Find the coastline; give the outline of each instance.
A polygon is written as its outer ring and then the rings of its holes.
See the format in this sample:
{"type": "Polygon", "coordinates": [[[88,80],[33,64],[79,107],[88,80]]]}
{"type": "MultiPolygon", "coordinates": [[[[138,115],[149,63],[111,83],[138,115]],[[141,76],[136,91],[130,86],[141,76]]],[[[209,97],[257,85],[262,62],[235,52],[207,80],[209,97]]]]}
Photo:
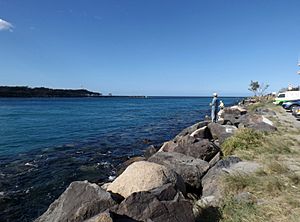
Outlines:
{"type": "MultiPolygon", "coordinates": [[[[182,129],[200,120],[209,114],[208,105],[210,99],[190,99],[182,98],[178,99],[152,98],[146,100],[116,99],[95,100],[87,98],[83,99],[24,99],[0,100],[3,108],[3,116],[10,113],[20,113],[10,118],[25,119],[24,125],[20,123],[14,134],[15,139],[14,145],[25,149],[15,150],[3,137],[2,144],[8,144],[7,148],[2,146],[1,169],[0,175],[2,183],[1,190],[5,192],[1,197],[0,218],[15,221],[31,221],[47,209],[50,203],[54,201],[67,187],[74,180],[87,180],[97,183],[107,180],[116,170],[116,166],[125,161],[128,156],[142,155],[144,149],[151,144],[160,144],[175,137],[182,129]],[[39,141],[35,142],[32,150],[29,143],[25,143],[27,138],[18,136],[22,127],[29,124],[33,127],[32,133],[39,132],[39,141]],[[110,121],[117,122],[117,127],[112,130],[106,127],[110,121]],[[36,130],[41,126],[49,123],[53,126],[44,131],[36,130]],[[40,113],[44,121],[34,121],[33,125],[27,120],[40,118],[40,113]],[[59,134],[62,140],[51,140],[46,139],[59,134]],[[81,134],[72,138],[69,135],[75,130],[81,134]],[[11,152],[11,158],[4,153],[3,148],[11,152]],[[92,123],[88,131],[84,130],[87,123],[92,123]],[[110,111],[112,107],[123,107],[115,111],[110,111]],[[128,121],[123,122],[125,116],[129,117],[128,121]],[[134,124],[136,128],[125,128],[134,124]],[[50,116],[46,115],[46,110],[50,111],[50,116]],[[74,110],[73,114],[69,116],[70,110],[74,110]],[[51,115],[58,112],[59,116],[51,115]],[[137,121],[130,119],[134,116],[137,121]],[[90,111],[96,115],[89,115],[90,111]],[[117,115],[122,119],[113,117],[117,115]],[[60,129],[66,129],[62,133],[60,129]],[[90,137],[89,131],[93,133],[90,137]],[[76,110],[81,110],[80,114],[76,110]],[[65,120],[61,121],[65,115],[65,120]],[[104,117],[105,122],[101,121],[104,117]]],[[[14,128],[12,119],[7,121],[11,125],[2,127],[6,129],[14,128]]],[[[228,105],[234,102],[236,98],[224,100],[228,105]]],[[[32,135],[28,131],[24,135],[32,135]]]]}
{"type": "MultiPolygon", "coordinates": [[[[212,129],[208,127],[209,123],[208,121],[203,121],[186,128],[181,132],[172,140],[165,143],[162,147],[158,147],[151,146],[145,151],[145,155],[142,157],[134,157],[130,159],[123,164],[123,169],[119,172],[118,176],[130,165],[138,161],[143,162],[149,160],[151,156],[156,154],[159,148],[160,148],[160,151],[167,149],[167,152],[172,152],[168,146],[168,143],[180,140],[181,137],[185,137],[187,135],[193,134],[193,136],[198,133],[197,137],[203,139],[207,140],[209,149],[214,148],[216,149],[212,152],[211,151],[207,151],[212,153],[204,153],[201,158],[199,155],[196,159],[203,158],[201,159],[206,160],[209,165],[209,167],[201,172],[204,174],[199,177],[203,178],[206,173],[215,166],[215,164],[222,160],[222,154],[221,150],[218,146],[220,145],[218,139],[220,138],[215,138],[210,134],[207,139],[207,132],[208,128],[211,132],[212,129]],[[207,158],[205,157],[210,156],[207,158]]],[[[246,112],[239,108],[237,112],[241,115],[241,112],[246,112]]],[[[108,184],[102,184],[102,188],[107,188],[108,184]]],[[[233,135],[232,133],[227,133],[226,137],[233,135]]],[[[202,187],[198,180],[197,184],[198,183],[197,187],[202,187]]],[[[201,193],[201,191],[198,191],[191,195],[197,195],[196,193],[201,193]]],[[[42,217],[38,221],[44,221],[42,217]]],[[[189,184],[189,185],[193,186],[193,183],[189,184]]],[[[230,111],[233,108],[228,108],[230,111]]],[[[162,164],[164,163],[159,163],[162,164]]]]}
{"type": "MultiPolygon", "coordinates": [[[[124,164],[124,170],[111,183],[101,184],[92,184],[87,181],[79,182],[73,182],[61,196],[35,221],[62,221],[66,220],[91,222],[99,221],[201,221],[211,220],[216,221],[230,221],[234,219],[238,221],[246,217],[254,218],[254,222],[263,217],[265,221],[274,221],[274,218],[281,216],[281,221],[291,221],[298,219],[296,209],[291,215],[284,215],[269,209],[273,215],[271,217],[266,215],[264,210],[272,205],[265,195],[263,200],[258,198],[262,190],[275,186],[273,178],[285,176],[294,184],[291,189],[295,188],[300,180],[300,176],[291,172],[290,168],[285,168],[279,164],[277,159],[267,164],[256,156],[241,158],[242,156],[251,152],[269,155],[276,151],[270,139],[277,138],[286,127],[275,118],[281,118],[279,107],[269,106],[261,102],[257,102],[241,107],[242,104],[225,109],[218,123],[211,123],[204,121],[195,124],[185,129],[173,139],[166,142],[158,149],[152,146],[147,149],[143,157],[136,157],[124,164]],[[251,177],[262,183],[266,181],[272,184],[262,185],[254,190],[247,191],[247,188],[252,186],[251,177]],[[75,206],[69,199],[76,195],[75,206]],[[245,143],[240,146],[234,146],[243,140],[245,143]],[[255,151],[260,146],[267,150],[255,151]],[[90,192],[99,194],[91,197],[90,192]],[[86,195],[81,194],[83,188],[86,195]],[[228,151],[228,147],[235,148],[228,151]],[[80,209],[73,209],[80,205],[80,209]]],[[[292,151],[282,151],[279,144],[279,154],[285,156],[292,151]]],[[[274,190],[266,191],[263,191],[274,196],[274,190]]],[[[294,199],[296,202],[298,193],[296,191],[294,199]]],[[[300,129],[295,129],[298,133],[300,129]]],[[[289,131],[292,136],[293,131],[289,131]]]]}

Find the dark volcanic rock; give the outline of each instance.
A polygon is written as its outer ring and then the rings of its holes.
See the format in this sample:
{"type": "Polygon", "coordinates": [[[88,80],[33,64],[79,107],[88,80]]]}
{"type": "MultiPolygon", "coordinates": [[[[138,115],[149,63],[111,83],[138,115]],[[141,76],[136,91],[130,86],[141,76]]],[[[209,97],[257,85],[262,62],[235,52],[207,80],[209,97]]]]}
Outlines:
{"type": "Polygon", "coordinates": [[[140,222],[138,221],[123,215],[119,215],[109,211],[109,210],[106,211],[101,213],[89,219],[84,221],[85,222],[140,222]]]}
{"type": "Polygon", "coordinates": [[[237,131],[237,127],[228,125],[221,125],[217,123],[210,123],[208,126],[209,129],[214,139],[218,139],[220,144],[222,144],[225,140],[233,135],[237,131]]]}
{"type": "Polygon", "coordinates": [[[184,182],[188,184],[193,187],[200,188],[201,186],[201,178],[204,174],[209,168],[209,164],[206,161],[189,156],[187,156],[183,154],[175,152],[159,152],[154,155],[148,159],[148,161],[157,163],[165,166],[170,169],[172,169],[183,178],[184,182]]]}
{"type": "Polygon", "coordinates": [[[182,131],[174,138],[174,142],[176,142],[182,138],[183,137],[191,134],[198,129],[203,128],[201,127],[207,126],[209,122],[207,121],[201,121],[203,122],[199,122],[189,127],[188,127],[182,131]]]}
{"type": "Polygon", "coordinates": [[[221,113],[221,117],[223,120],[223,124],[229,125],[233,125],[238,126],[239,122],[238,120],[240,117],[241,116],[246,114],[247,112],[246,110],[238,106],[234,106],[232,107],[224,108],[221,113]]]}
{"type": "Polygon", "coordinates": [[[211,135],[210,131],[207,126],[205,126],[203,127],[198,129],[191,133],[190,136],[191,136],[198,139],[207,139],[211,140],[212,139],[212,135],[211,135]]]}
{"type": "Polygon", "coordinates": [[[171,151],[181,153],[192,157],[202,159],[206,161],[208,161],[213,158],[216,153],[220,151],[220,149],[218,146],[211,142],[207,139],[197,139],[188,135],[188,136],[183,137],[178,141],[178,145],[171,151]]]}
{"type": "Polygon", "coordinates": [[[238,126],[239,122],[240,115],[228,114],[224,114],[223,120],[223,124],[229,125],[233,125],[238,126]]]}
{"type": "MultiPolygon", "coordinates": [[[[140,192],[134,193],[127,198],[119,205],[112,208],[113,212],[119,215],[125,215],[136,220],[140,221],[171,222],[190,222],[194,221],[194,219],[191,202],[185,200],[181,193],[177,193],[172,200],[161,200],[155,195],[155,191],[148,192],[144,191],[140,192]]],[[[168,186],[167,189],[171,189],[168,186]]]]}
{"type": "Polygon", "coordinates": [[[116,202],[112,199],[111,194],[105,191],[95,184],[90,183],[86,181],[75,181],[77,182],[72,182],[62,195],[50,205],[47,211],[35,221],[37,222],[60,222],[66,221],[79,222],[94,216],[95,215],[102,212],[116,204],[116,202]]]}

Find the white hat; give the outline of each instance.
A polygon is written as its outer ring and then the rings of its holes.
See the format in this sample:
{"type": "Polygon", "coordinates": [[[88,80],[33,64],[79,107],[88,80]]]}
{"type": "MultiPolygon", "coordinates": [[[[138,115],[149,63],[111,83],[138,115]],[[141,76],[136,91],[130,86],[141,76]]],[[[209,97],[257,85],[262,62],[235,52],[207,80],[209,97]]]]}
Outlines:
{"type": "Polygon", "coordinates": [[[213,96],[216,97],[219,95],[217,93],[213,93],[213,96]]]}

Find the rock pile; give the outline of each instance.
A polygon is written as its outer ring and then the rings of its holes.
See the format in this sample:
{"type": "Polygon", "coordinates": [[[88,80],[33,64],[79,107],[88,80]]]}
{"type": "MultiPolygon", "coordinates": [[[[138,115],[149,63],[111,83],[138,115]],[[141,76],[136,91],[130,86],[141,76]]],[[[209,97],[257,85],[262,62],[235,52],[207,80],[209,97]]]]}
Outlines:
{"type": "Polygon", "coordinates": [[[158,149],[151,145],[145,152],[144,157],[134,158],[123,165],[123,169],[113,182],[100,187],[96,184],[92,184],[86,181],[82,182],[73,182],[59,198],[49,206],[48,210],[35,221],[38,222],[53,222],[68,221],[79,222],[83,221],[89,222],[136,221],[152,222],[191,222],[201,217],[201,212],[196,209],[200,207],[217,207],[224,195],[222,186],[220,185],[222,177],[227,174],[231,175],[235,173],[251,173],[258,169],[260,165],[242,160],[232,156],[222,159],[222,152],[219,146],[240,128],[247,127],[255,130],[271,132],[277,129],[272,122],[259,114],[251,114],[239,106],[225,108],[220,114],[220,119],[218,123],[200,122],[185,129],[172,140],[166,142],[158,149]],[[197,197],[196,201],[189,198],[191,196],[197,197]]]}

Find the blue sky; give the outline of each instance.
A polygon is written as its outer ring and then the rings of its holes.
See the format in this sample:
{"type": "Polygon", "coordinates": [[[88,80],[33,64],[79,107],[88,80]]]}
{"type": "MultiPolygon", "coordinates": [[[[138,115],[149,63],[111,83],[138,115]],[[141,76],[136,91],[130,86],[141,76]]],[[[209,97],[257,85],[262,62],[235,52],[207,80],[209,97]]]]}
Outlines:
{"type": "Polygon", "coordinates": [[[247,95],[250,81],[255,80],[270,84],[269,91],[275,91],[290,84],[300,85],[300,77],[297,73],[297,60],[300,54],[300,0],[185,0],[59,0],[44,1],[36,0],[0,0],[0,85],[16,85],[41,86],[59,88],[85,88],[106,93],[133,95],[209,95],[216,90],[221,95],[247,95]]]}

